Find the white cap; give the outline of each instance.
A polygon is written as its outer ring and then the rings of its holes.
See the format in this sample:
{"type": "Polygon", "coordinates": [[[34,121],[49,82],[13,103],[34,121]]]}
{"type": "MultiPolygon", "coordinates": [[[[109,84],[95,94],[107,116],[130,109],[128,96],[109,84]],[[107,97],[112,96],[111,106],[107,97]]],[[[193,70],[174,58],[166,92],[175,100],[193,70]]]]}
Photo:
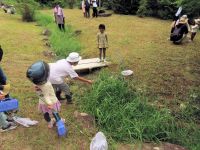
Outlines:
{"type": "Polygon", "coordinates": [[[78,53],[74,52],[73,52],[71,53],[70,53],[68,57],[65,59],[69,62],[73,62],[71,63],[75,62],[79,62],[81,59],[81,58],[78,53]]]}

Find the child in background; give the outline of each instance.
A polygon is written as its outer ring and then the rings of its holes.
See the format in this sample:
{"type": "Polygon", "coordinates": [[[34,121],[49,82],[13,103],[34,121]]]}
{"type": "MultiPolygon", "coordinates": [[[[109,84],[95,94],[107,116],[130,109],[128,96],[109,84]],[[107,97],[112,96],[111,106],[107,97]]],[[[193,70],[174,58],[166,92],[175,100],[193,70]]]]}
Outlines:
{"type": "Polygon", "coordinates": [[[106,59],[106,50],[108,47],[108,38],[106,32],[105,34],[105,29],[106,29],[104,24],[100,24],[99,27],[99,31],[100,31],[97,35],[97,39],[99,51],[99,56],[100,62],[104,61],[105,63],[106,59]],[[103,54],[103,60],[102,57],[102,52],[103,54]]]}
{"type": "Polygon", "coordinates": [[[194,25],[191,25],[191,41],[193,41],[196,35],[196,34],[198,31],[200,27],[200,19],[196,19],[194,22],[194,25]]]}

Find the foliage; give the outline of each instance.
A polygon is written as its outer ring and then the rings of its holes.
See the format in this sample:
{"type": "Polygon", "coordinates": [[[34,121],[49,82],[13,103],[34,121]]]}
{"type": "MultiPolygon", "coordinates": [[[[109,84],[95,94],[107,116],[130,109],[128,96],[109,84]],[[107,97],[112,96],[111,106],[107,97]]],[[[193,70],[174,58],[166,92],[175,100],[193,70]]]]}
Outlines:
{"type": "Polygon", "coordinates": [[[103,1],[103,5],[108,8],[111,9],[113,9],[116,13],[129,14],[135,14],[137,11],[137,15],[142,17],[147,16],[160,17],[158,18],[166,19],[173,18],[176,11],[179,6],[182,6],[183,8],[183,13],[187,14],[192,17],[196,16],[196,17],[200,15],[200,1],[192,0],[130,0],[126,1],[122,0],[112,0],[108,1],[103,1]]]}
{"type": "Polygon", "coordinates": [[[136,14],[139,4],[139,0],[110,0],[109,2],[105,2],[103,3],[104,5],[105,6],[109,8],[111,8],[115,11],[114,12],[118,13],[127,14],[136,14]]]}
{"type": "Polygon", "coordinates": [[[179,3],[183,6],[184,13],[191,17],[200,16],[200,1],[198,0],[183,0],[179,3]]]}
{"type": "Polygon", "coordinates": [[[77,1],[75,0],[35,0],[38,2],[42,5],[47,5],[51,7],[53,7],[58,4],[62,7],[66,7],[67,6],[72,9],[72,7],[73,9],[77,1]]]}
{"type": "Polygon", "coordinates": [[[56,24],[53,21],[52,17],[41,13],[37,13],[36,17],[36,21],[41,25],[44,26],[50,30],[52,34],[50,36],[50,38],[49,38],[52,49],[54,50],[57,56],[61,57],[65,57],[71,52],[77,51],[76,52],[80,51],[81,47],[80,43],[79,42],[76,38],[74,34],[74,32],[71,26],[66,26],[66,30],[65,32],[61,32],[58,28],[56,24]]]}
{"type": "Polygon", "coordinates": [[[31,22],[34,21],[35,13],[35,9],[33,8],[29,5],[24,3],[21,8],[22,20],[27,22],[31,22]]]}
{"type": "Polygon", "coordinates": [[[150,105],[146,97],[135,89],[132,81],[127,81],[122,77],[110,74],[108,71],[101,73],[90,91],[84,92],[84,96],[80,98],[81,109],[95,116],[97,125],[99,126],[101,130],[107,134],[107,136],[117,141],[122,141],[131,142],[135,140],[148,141],[167,141],[173,143],[179,144],[185,146],[189,148],[197,148],[200,146],[199,143],[200,133],[199,129],[196,124],[191,123],[183,125],[179,122],[173,117],[168,109],[159,109],[154,106],[150,105]],[[191,139],[186,138],[189,133],[191,138],[191,139]]]}
{"type": "Polygon", "coordinates": [[[177,8],[175,3],[174,2],[173,4],[174,0],[141,0],[140,3],[139,9],[138,9],[137,13],[138,15],[143,17],[144,16],[151,16],[158,17],[164,19],[168,19],[173,18],[174,15],[177,8]]]}

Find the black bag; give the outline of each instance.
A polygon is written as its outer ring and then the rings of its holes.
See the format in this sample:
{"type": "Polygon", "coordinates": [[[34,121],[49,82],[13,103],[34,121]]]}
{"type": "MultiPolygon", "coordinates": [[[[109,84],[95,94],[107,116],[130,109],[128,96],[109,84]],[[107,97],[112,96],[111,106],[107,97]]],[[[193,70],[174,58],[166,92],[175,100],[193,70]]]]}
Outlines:
{"type": "Polygon", "coordinates": [[[170,38],[171,41],[177,41],[181,39],[183,35],[184,34],[181,34],[182,27],[177,28],[179,27],[175,27],[174,31],[171,33],[170,38]]]}

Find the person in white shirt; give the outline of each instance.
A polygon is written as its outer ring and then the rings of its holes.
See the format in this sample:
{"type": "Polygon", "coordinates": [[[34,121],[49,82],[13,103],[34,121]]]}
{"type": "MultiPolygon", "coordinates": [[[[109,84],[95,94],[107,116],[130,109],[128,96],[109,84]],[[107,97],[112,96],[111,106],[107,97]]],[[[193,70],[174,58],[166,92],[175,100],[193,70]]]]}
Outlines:
{"type": "Polygon", "coordinates": [[[77,65],[81,58],[78,53],[74,52],[73,52],[69,54],[69,56],[65,59],[58,60],[57,62],[49,64],[50,68],[49,80],[53,86],[57,97],[59,100],[63,100],[60,96],[61,92],[64,92],[66,98],[68,103],[72,103],[72,94],[71,94],[69,86],[64,81],[65,78],[69,76],[73,79],[82,81],[87,83],[92,84],[92,81],[79,76],[73,69],[72,66],[73,66],[77,65]]]}
{"type": "Polygon", "coordinates": [[[98,13],[97,6],[98,8],[96,0],[92,0],[93,12],[93,17],[98,17],[98,13]]]}

